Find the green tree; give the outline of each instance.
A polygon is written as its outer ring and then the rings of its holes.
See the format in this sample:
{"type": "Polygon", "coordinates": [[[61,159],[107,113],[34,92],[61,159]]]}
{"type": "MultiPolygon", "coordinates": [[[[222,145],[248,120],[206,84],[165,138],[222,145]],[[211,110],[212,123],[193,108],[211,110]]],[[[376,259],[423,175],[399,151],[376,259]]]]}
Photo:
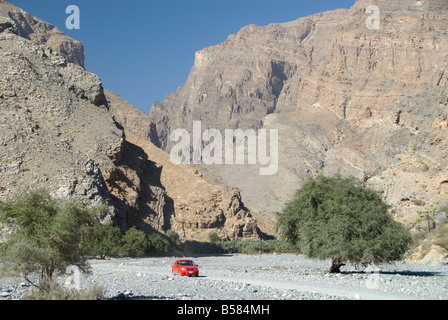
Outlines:
{"type": "Polygon", "coordinates": [[[41,280],[50,280],[56,272],[64,272],[69,265],[77,266],[81,271],[88,271],[88,265],[81,251],[80,244],[87,232],[89,227],[94,223],[93,212],[76,202],[52,198],[46,190],[37,190],[19,194],[5,202],[0,204],[0,222],[12,226],[16,231],[8,237],[5,243],[0,245],[0,258],[3,273],[23,276],[27,281],[30,274],[39,273],[41,280]]]}
{"type": "Polygon", "coordinates": [[[118,255],[120,252],[122,244],[122,233],[118,227],[95,224],[87,236],[82,243],[83,252],[87,255],[100,257],[98,258],[103,259],[108,256],[110,257],[118,255]]]}
{"type": "Polygon", "coordinates": [[[388,207],[375,191],[362,186],[353,178],[344,178],[337,176],[331,178],[320,176],[307,182],[296,192],[292,200],[285,207],[278,217],[278,227],[283,237],[293,244],[299,247],[302,252],[310,258],[327,259],[332,259],[332,265],[329,272],[340,272],[340,267],[349,262],[360,264],[365,264],[389,262],[399,260],[408,248],[411,242],[410,232],[401,224],[393,220],[388,211],[388,207]]]}

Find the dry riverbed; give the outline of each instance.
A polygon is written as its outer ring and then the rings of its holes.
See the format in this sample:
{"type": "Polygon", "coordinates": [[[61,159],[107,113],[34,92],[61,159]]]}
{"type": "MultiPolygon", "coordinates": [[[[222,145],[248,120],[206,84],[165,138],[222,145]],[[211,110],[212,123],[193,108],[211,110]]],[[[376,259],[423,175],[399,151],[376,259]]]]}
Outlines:
{"type": "MultiPolygon", "coordinates": [[[[439,266],[395,263],[359,269],[350,265],[343,268],[342,274],[328,274],[329,261],[310,260],[300,255],[219,255],[191,257],[199,266],[200,277],[184,277],[172,274],[171,265],[178,258],[170,257],[127,259],[90,260],[92,271],[90,275],[79,274],[76,270],[68,280],[62,276],[61,281],[69,283],[72,287],[85,288],[95,283],[103,285],[106,289],[108,299],[204,300],[337,300],[358,299],[441,300],[448,300],[448,265],[439,266]]],[[[7,280],[3,279],[0,283],[0,291],[4,299],[18,299],[29,287],[20,286],[21,281],[12,279],[7,280]]]]}

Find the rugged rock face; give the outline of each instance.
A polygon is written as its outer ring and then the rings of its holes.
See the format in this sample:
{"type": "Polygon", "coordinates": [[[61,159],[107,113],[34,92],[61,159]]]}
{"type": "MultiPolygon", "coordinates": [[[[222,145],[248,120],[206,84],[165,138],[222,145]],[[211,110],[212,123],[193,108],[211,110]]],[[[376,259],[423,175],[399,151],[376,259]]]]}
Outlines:
{"type": "Polygon", "coordinates": [[[84,68],[84,48],[81,42],[78,41],[69,37],[56,27],[37,18],[4,0],[0,0],[0,16],[5,18],[7,17],[14,21],[15,26],[20,36],[46,45],[66,58],[67,62],[77,64],[84,68]]]}
{"type": "Polygon", "coordinates": [[[130,103],[122,98],[116,93],[105,89],[105,93],[109,108],[109,110],[119,124],[140,138],[149,139],[154,144],[158,144],[158,138],[155,129],[155,124],[147,114],[131,105],[130,103]]]}
{"type": "MultiPolygon", "coordinates": [[[[161,170],[161,182],[172,202],[171,229],[177,232],[182,240],[209,241],[210,233],[216,233],[223,239],[247,238],[258,239],[264,236],[258,225],[263,226],[263,220],[244,206],[239,191],[234,188],[223,187],[209,182],[203,179],[201,173],[196,169],[185,166],[173,165],[167,154],[152,144],[149,140],[140,138],[130,132],[126,132],[127,139],[144,150],[161,170]]],[[[268,225],[266,230],[272,234],[272,230],[268,225]]]]}
{"type": "Polygon", "coordinates": [[[385,197],[393,207],[393,210],[402,221],[413,227],[425,227],[427,214],[432,220],[446,204],[448,191],[448,160],[447,155],[448,143],[448,57],[444,64],[435,74],[432,80],[427,84],[422,92],[414,96],[406,97],[392,107],[391,118],[395,120],[395,125],[390,128],[382,128],[382,147],[377,154],[368,157],[372,162],[379,163],[383,159],[383,170],[369,179],[368,184],[383,192],[385,197]]]}
{"type": "Polygon", "coordinates": [[[339,118],[367,125],[379,121],[388,115],[391,105],[405,96],[422,89],[443,60],[446,50],[447,5],[445,1],[417,1],[399,0],[392,5],[385,1],[366,1],[380,7],[382,27],[378,30],[370,30],[365,26],[368,16],[365,12],[367,7],[360,0],[349,10],[330,11],[283,24],[272,24],[265,27],[250,25],[230,36],[224,43],[199,51],[193,68],[185,85],[162,102],[154,104],[151,113],[158,125],[157,129],[164,148],[169,144],[167,133],[176,128],[187,127],[192,120],[202,120],[206,126],[214,128],[261,127],[265,116],[272,113],[294,111],[300,113],[316,103],[333,113],[339,118]]]}
{"type": "Polygon", "coordinates": [[[192,121],[201,120],[204,128],[262,128],[279,130],[279,170],[275,176],[259,176],[257,166],[221,165],[203,168],[218,176],[224,184],[240,188],[247,206],[268,216],[279,210],[305,180],[318,174],[340,174],[352,175],[383,192],[386,200],[391,204],[396,218],[414,227],[419,227],[419,218],[427,212],[431,213],[446,200],[446,153],[447,129],[445,123],[447,109],[444,78],[446,67],[445,57],[448,51],[448,2],[441,0],[415,1],[411,0],[387,1],[358,0],[351,9],[326,12],[287,23],[273,24],[263,27],[252,25],[245,27],[219,45],[197,52],[195,64],[185,85],[161,102],[155,103],[150,113],[155,123],[161,146],[169,152],[174,143],[169,141],[170,131],[183,127],[191,132],[192,121]],[[365,10],[371,5],[377,5],[380,11],[379,29],[368,27],[367,23],[372,15],[365,10]]]}

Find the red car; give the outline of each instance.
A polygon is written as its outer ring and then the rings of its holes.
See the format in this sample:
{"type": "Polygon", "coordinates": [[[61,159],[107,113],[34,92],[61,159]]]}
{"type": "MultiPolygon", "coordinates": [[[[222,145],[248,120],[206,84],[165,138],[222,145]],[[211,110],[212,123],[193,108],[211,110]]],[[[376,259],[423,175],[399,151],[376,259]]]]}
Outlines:
{"type": "Polygon", "coordinates": [[[198,265],[193,262],[195,261],[184,259],[180,259],[175,262],[172,266],[172,273],[177,274],[185,276],[194,276],[198,277],[199,275],[198,265]]]}

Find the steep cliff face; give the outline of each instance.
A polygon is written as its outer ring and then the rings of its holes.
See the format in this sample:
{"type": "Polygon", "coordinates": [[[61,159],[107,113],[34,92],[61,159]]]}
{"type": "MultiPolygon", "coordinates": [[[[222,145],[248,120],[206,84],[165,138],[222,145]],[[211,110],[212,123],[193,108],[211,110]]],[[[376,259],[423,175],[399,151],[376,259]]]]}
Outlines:
{"type": "Polygon", "coordinates": [[[437,72],[421,93],[404,98],[393,107],[392,112],[396,123],[392,128],[384,129],[382,133],[383,143],[381,150],[383,154],[382,158],[389,160],[388,165],[384,166],[384,171],[369,179],[368,183],[382,193],[392,206],[393,212],[407,224],[413,227],[419,227],[427,229],[428,221],[434,221],[435,217],[445,210],[448,203],[448,153],[448,59],[445,59],[445,63],[437,72]]]}
{"type": "MultiPolygon", "coordinates": [[[[403,121],[406,113],[407,119],[428,117],[427,123],[444,123],[436,112],[426,113],[435,106],[443,110],[446,103],[420,97],[420,101],[425,103],[411,112],[400,109],[404,102],[427,90],[429,84],[445,67],[444,58],[448,51],[448,2],[440,0],[416,1],[410,0],[388,1],[372,1],[358,0],[351,9],[325,12],[286,23],[264,26],[248,25],[221,44],[199,51],[196,55],[195,64],[185,85],[161,102],[155,103],[150,113],[155,123],[161,146],[169,151],[175,142],[169,141],[170,132],[180,127],[191,131],[192,121],[201,120],[205,128],[262,128],[279,130],[279,170],[275,176],[260,177],[256,166],[217,166],[205,168],[220,178],[224,184],[240,188],[248,208],[269,213],[279,210],[303,181],[318,174],[350,174],[377,187],[394,206],[398,218],[424,211],[417,204],[421,201],[397,201],[398,198],[413,198],[406,195],[415,184],[413,173],[420,168],[416,164],[410,172],[394,173],[388,178],[393,187],[378,183],[386,173],[404,163],[410,147],[422,155],[422,150],[439,148],[433,144],[426,148],[421,132],[405,131],[403,121]],[[379,10],[379,28],[371,27],[372,12],[365,10],[375,4],[379,10]]],[[[440,202],[443,196],[429,169],[417,179],[427,186],[425,194],[415,189],[415,198],[423,197],[426,204],[440,202]]],[[[446,138],[446,129],[442,125],[439,133],[428,131],[424,140],[446,138]]],[[[431,159],[434,167],[443,168],[445,162],[441,155],[431,159]]]]}
{"type": "Polygon", "coordinates": [[[170,229],[176,231],[182,240],[210,241],[209,235],[215,233],[222,239],[232,240],[237,238],[258,239],[268,234],[272,235],[275,231],[269,223],[255,212],[249,210],[244,204],[239,191],[235,188],[225,187],[204,179],[201,172],[194,168],[176,165],[171,162],[169,155],[158,148],[147,139],[136,136],[132,132],[126,131],[127,140],[131,142],[148,154],[160,170],[161,174],[160,180],[166,191],[171,206],[170,229]]]}

